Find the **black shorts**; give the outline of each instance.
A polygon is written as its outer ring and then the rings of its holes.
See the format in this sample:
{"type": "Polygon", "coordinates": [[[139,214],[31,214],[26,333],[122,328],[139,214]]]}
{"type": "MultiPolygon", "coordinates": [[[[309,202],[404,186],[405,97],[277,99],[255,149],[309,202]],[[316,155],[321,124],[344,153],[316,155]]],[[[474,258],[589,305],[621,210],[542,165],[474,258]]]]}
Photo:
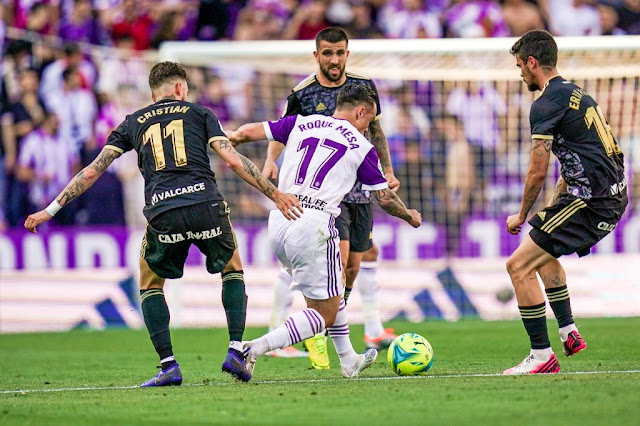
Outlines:
{"type": "Polygon", "coordinates": [[[589,254],[592,247],[614,229],[626,207],[626,203],[617,208],[594,208],[584,201],[572,195],[566,194],[561,197],[556,204],[537,213],[529,222],[533,227],[529,234],[535,243],[547,252],[557,258],[566,254],[576,253],[581,257],[589,254]]]}
{"type": "Polygon", "coordinates": [[[373,209],[371,203],[348,203],[342,202],[340,206],[341,208],[341,213],[336,219],[336,226],[338,230],[341,241],[350,241],[350,251],[357,252],[364,252],[370,249],[373,245],[372,238],[373,216],[373,209]]]}
{"type": "Polygon", "coordinates": [[[182,277],[184,265],[191,245],[195,244],[206,257],[206,267],[209,273],[213,274],[221,272],[230,260],[237,246],[234,233],[229,218],[229,210],[225,202],[221,200],[207,202],[189,206],[172,209],[162,213],[149,221],[142,244],[141,255],[147,262],[152,271],[161,277],[173,279],[182,277]]]}

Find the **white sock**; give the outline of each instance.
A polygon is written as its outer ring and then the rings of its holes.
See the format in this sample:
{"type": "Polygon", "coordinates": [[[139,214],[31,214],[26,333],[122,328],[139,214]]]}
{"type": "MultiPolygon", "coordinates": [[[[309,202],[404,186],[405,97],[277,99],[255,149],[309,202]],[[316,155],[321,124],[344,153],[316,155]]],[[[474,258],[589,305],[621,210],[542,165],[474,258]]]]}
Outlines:
{"type": "Polygon", "coordinates": [[[364,324],[365,334],[372,338],[380,337],[384,331],[384,327],[380,320],[378,308],[378,283],[376,277],[377,262],[363,261],[360,266],[360,270],[357,279],[357,287],[361,295],[364,320],[364,324]]]}
{"type": "Polygon", "coordinates": [[[237,350],[241,352],[243,351],[243,346],[241,341],[230,341],[229,348],[237,350]]]}
{"type": "Polygon", "coordinates": [[[259,356],[271,350],[284,348],[300,342],[313,336],[321,331],[325,328],[325,322],[322,316],[314,309],[308,308],[303,311],[295,313],[283,324],[274,330],[269,332],[265,335],[253,341],[251,351],[255,356],[259,356]]]}
{"type": "Polygon", "coordinates": [[[553,353],[553,351],[551,347],[543,349],[531,349],[531,354],[538,360],[542,361],[546,361],[550,358],[553,353]]]}
{"type": "Polygon", "coordinates": [[[293,280],[290,274],[283,268],[281,268],[274,286],[274,298],[269,326],[269,331],[272,331],[283,324],[287,320],[290,306],[291,306],[293,298],[293,292],[290,287],[293,280]]]}
{"type": "Polygon", "coordinates": [[[340,307],[333,326],[326,328],[332,340],[337,353],[340,359],[341,365],[351,366],[355,361],[358,355],[353,348],[349,336],[349,327],[347,319],[346,306],[343,298],[340,302],[340,307]]]}
{"type": "Polygon", "coordinates": [[[559,331],[560,337],[563,342],[567,340],[568,338],[569,333],[573,331],[578,331],[578,330],[574,323],[573,323],[559,329],[559,331]]]}

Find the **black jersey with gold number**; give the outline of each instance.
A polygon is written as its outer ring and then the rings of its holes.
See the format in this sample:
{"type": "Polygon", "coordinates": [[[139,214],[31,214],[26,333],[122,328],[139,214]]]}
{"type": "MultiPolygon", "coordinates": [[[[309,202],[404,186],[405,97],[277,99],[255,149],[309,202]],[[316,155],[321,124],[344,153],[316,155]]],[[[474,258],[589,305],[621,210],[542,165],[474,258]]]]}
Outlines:
{"type": "Polygon", "coordinates": [[[626,180],[624,176],[623,156],[600,107],[586,92],[576,85],[557,76],[547,82],[541,94],[531,107],[530,119],[532,138],[552,140],[552,150],[561,164],[561,174],[568,187],[568,192],[579,198],[590,201],[592,205],[600,205],[604,207],[616,207],[620,204],[626,204],[626,180]]]}
{"type": "MultiPolygon", "coordinates": [[[[312,74],[296,86],[287,100],[287,106],[282,116],[288,116],[297,114],[305,116],[315,114],[319,114],[327,116],[332,116],[335,111],[337,103],[338,93],[343,86],[348,83],[355,84],[363,84],[373,89],[376,95],[377,112],[376,121],[380,118],[381,110],[376,87],[372,80],[368,78],[347,72],[345,84],[339,86],[329,87],[321,85],[317,79],[316,74],[312,74]]],[[[357,181],[352,189],[344,198],[343,202],[363,204],[371,202],[371,196],[369,191],[362,191],[362,186],[361,182],[357,181]]]]}
{"type": "Polygon", "coordinates": [[[145,201],[144,214],[148,220],[167,210],[214,200],[223,200],[217,187],[214,173],[211,169],[207,152],[207,147],[212,140],[227,139],[219,122],[211,111],[195,104],[177,100],[161,100],[128,116],[110,135],[104,146],[122,153],[134,149],[138,154],[138,165],[145,181],[145,201]]]}

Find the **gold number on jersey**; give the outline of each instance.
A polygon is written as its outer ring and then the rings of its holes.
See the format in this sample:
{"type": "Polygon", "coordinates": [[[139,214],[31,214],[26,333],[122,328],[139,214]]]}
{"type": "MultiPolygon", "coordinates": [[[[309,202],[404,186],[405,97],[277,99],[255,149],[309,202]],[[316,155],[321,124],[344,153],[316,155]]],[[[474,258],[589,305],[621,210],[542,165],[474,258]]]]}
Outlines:
{"type": "Polygon", "coordinates": [[[183,120],[172,120],[162,131],[160,123],[152,124],[144,134],[143,144],[151,143],[152,151],[156,166],[156,171],[162,170],[166,167],[166,163],[163,145],[163,139],[171,136],[175,162],[177,167],[185,166],[187,162],[186,150],[185,146],[183,120]]]}
{"type": "Polygon", "coordinates": [[[611,128],[603,114],[600,106],[595,107],[591,106],[585,111],[585,122],[588,129],[590,129],[592,125],[594,125],[599,137],[608,156],[612,156],[614,154],[620,154],[621,151],[612,134],[611,128]]]}

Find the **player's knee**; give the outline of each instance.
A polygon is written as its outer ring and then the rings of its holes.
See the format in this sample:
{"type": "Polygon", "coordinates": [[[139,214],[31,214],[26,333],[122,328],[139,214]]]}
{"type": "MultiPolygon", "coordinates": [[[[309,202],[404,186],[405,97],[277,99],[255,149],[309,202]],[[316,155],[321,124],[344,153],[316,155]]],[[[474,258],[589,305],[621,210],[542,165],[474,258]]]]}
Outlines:
{"type": "Polygon", "coordinates": [[[351,287],[360,270],[360,266],[358,265],[347,265],[345,272],[347,287],[351,287]]]}
{"type": "Polygon", "coordinates": [[[521,261],[520,263],[518,259],[512,256],[510,257],[509,257],[506,263],[506,268],[508,273],[512,279],[512,281],[518,276],[521,271],[521,261]]]}
{"type": "Polygon", "coordinates": [[[379,250],[378,248],[374,243],[371,248],[364,253],[363,256],[362,260],[371,262],[377,260],[379,255],[379,250]]]}

